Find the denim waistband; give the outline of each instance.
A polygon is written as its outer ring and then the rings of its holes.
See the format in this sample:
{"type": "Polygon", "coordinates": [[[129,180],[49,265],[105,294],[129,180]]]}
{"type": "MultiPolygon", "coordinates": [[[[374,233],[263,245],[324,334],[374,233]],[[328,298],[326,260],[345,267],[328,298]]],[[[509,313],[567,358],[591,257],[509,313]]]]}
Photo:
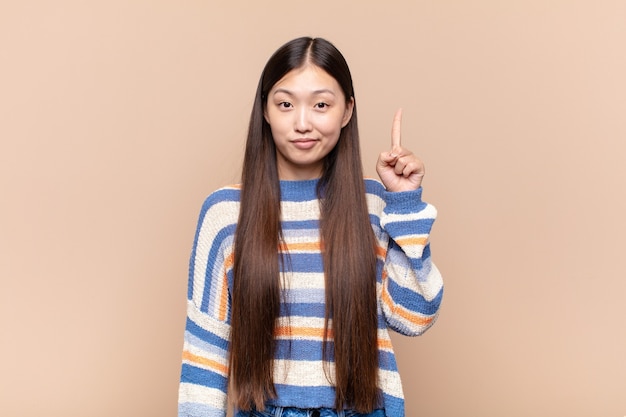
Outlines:
{"type": "Polygon", "coordinates": [[[382,409],[373,411],[372,413],[364,414],[360,414],[352,410],[336,410],[328,408],[310,409],[304,409],[292,407],[284,407],[267,405],[265,410],[261,412],[254,410],[250,412],[245,412],[239,411],[236,415],[236,417],[385,417],[385,413],[382,409]]]}

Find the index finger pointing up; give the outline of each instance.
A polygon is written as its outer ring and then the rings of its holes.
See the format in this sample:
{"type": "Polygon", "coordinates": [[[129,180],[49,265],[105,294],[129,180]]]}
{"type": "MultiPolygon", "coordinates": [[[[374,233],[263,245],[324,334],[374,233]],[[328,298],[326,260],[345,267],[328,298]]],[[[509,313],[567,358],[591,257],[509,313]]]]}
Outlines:
{"type": "Polygon", "coordinates": [[[393,121],[391,135],[391,142],[392,150],[396,148],[401,146],[401,130],[402,112],[401,108],[396,111],[393,121]]]}

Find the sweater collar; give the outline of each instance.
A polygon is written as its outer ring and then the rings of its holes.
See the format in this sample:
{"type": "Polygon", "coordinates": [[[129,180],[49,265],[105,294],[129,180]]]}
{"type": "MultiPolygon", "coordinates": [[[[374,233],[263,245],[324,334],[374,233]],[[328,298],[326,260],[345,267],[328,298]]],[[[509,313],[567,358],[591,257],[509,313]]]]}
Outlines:
{"type": "Polygon", "coordinates": [[[312,179],[308,180],[280,180],[281,200],[292,200],[313,199],[317,198],[317,185],[320,179],[312,179]]]}

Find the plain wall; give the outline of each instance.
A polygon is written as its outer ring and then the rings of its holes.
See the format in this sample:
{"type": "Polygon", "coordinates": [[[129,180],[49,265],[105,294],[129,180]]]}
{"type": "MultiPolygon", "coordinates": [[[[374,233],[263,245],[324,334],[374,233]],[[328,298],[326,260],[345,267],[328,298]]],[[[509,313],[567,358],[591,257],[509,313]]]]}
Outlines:
{"type": "Polygon", "coordinates": [[[404,108],[403,143],[426,161],[425,199],[439,207],[439,216],[432,235],[433,258],[444,275],[446,290],[439,322],[421,338],[394,337],[407,400],[407,416],[524,416],[613,417],[626,415],[626,274],[625,257],[626,169],[626,1],[493,0],[489,1],[130,1],[25,1],[2,1],[0,11],[0,416],[175,416],[185,311],[188,260],[201,201],[215,188],[238,181],[247,122],[259,74],[269,55],[284,42],[300,35],[324,36],[344,52],[354,76],[366,173],[373,175],[376,155],[389,147],[391,120],[397,107],[404,108]]]}

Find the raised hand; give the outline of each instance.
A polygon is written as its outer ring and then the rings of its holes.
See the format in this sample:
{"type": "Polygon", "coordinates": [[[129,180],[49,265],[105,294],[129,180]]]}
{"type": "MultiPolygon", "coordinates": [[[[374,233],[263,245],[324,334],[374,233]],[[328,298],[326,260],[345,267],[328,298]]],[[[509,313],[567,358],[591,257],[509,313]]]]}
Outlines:
{"type": "Polygon", "coordinates": [[[391,137],[391,150],[380,153],[378,159],[376,166],[376,170],[382,182],[388,191],[394,192],[415,190],[420,187],[425,171],[424,163],[411,152],[401,146],[401,129],[402,111],[400,108],[395,114],[392,126],[391,137]]]}

